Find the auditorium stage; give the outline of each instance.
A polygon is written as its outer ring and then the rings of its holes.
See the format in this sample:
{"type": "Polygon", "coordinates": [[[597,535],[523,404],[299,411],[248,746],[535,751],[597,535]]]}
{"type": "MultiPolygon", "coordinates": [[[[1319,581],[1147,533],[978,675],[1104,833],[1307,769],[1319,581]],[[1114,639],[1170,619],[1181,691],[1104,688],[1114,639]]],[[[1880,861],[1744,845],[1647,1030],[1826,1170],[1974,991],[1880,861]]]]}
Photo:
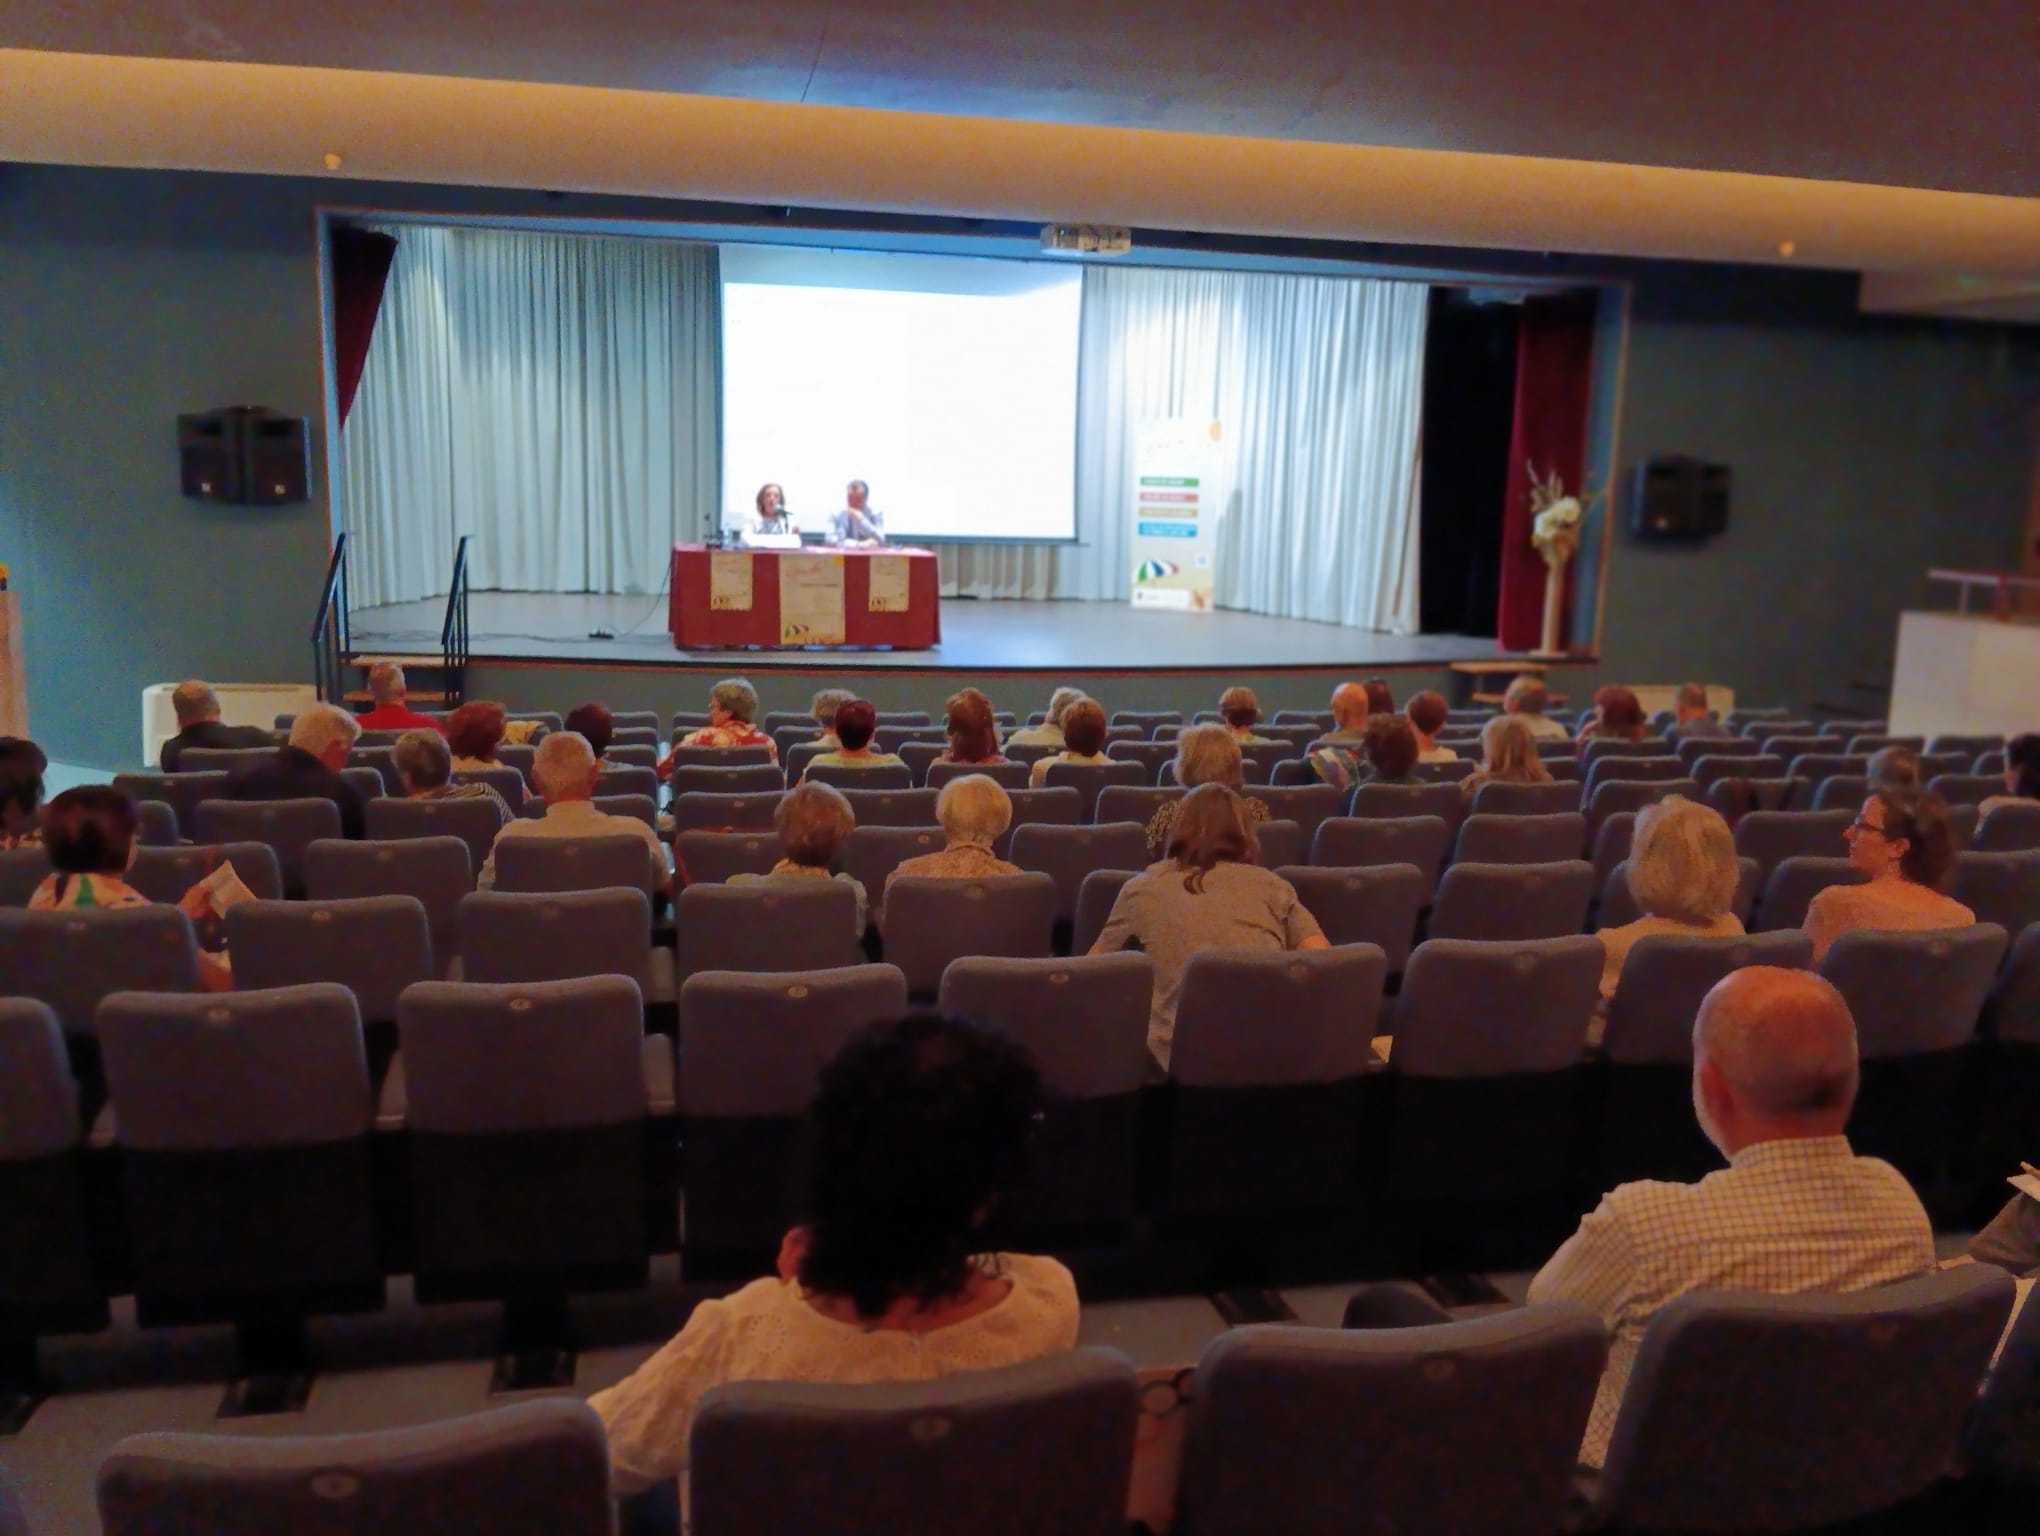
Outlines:
{"type": "MultiPolygon", "coordinates": [[[[746,671],[968,673],[1252,672],[1437,669],[1458,661],[1495,661],[1501,654],[1492,638],[1433,635],[1401,637],[1330,624],[1230,611],[1201,614],[1161,612],[1108,602],[945,599],[942,606],[942,645],[933,651],[678,650],[668,634],[666,598],[476,592],[469,599],[470,657],[477,662],[567,664],[587,667],[742,668],[746,671]]],[[[444,598],[355,610],[349,619],[354,653],[424,656],[438,653],[444,598]]]]}

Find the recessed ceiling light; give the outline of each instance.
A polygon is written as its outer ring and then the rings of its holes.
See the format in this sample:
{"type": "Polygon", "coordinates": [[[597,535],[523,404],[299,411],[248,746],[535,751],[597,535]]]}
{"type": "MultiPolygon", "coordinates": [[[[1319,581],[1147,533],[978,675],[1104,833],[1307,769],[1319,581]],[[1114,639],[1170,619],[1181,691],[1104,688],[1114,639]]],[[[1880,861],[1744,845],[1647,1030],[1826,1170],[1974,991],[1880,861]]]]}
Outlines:
{"type": "Polygon", "coordinates": [[[1796,242],[1788,239],[1780,242],[1778,252],[1781,257],[1790,258],[1796,254],[1796,242]]]}
{"type": "Polygon", "coordinates": [[[329,151],[323,155],[323,164],[328,171],[337,171],[342,168],[343,158],[338,152],[329,151]]]}

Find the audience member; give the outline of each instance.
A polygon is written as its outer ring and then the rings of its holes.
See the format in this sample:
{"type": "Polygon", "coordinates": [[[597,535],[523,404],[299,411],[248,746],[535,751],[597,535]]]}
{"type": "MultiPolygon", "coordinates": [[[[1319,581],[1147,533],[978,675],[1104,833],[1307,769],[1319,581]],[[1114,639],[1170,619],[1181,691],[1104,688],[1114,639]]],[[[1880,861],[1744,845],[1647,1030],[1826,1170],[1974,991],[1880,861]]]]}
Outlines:
{"type": "Polygon", "coordinates": [[[1330,708],[1335,728],[1312,745],[1341,746],[1356,749],[1363,747],[1366,722],[1369,714],[1368,691],[1359,684],[1348,682],[1336,687],[1330,699],[1330,708]]]}
{"type": "Polygon", "coordinates": [[[982,1253],[984,1229],[1021,1178],[1045,1093],[1025,1050],[1003,1035],[960,1022],[923,1016],[869,1027],[846,1044],[823,1070],[811,1109],[805,1223],[785,1236],[775,1275],[698,1306],[681,1333],[626,1380],[589,1400],[607,1428],[615,1492],[627,1496],[685,1474],[692,1417],[701,1395],[719,1383],[746,1380],[852,1383],[923,1380],[1019,1363],[1072,1349],[1077,1339],[1078,1299],[1070,1272],[1050,1257],[982,1253]]]}
{"type": "Polygon", "coordinates": [[[2023,734],[2009,740],[2006,750],[2006,767],[2004,771],[2005,793],[1988,797],[1980,803],[1979,818],[1986,818],[1999,808],[2024,801],[2040,800],[2040,735],[2023,734]]]}
{"type": "Polygon", "coordinates": [[[1678,1297],[1692,1292],[1841,1293],[1894,1283],[1928,1271],[1936,1260],[1931,1224],[1915,1192],[1891,1165],[1853,1153],[1844,1133],[1857,1090],[1857,1038],[1846,1002],[1828,982],[1811,972],[1754,966],[1731,974],[1712,989],[1700,1008],[1694,1031],[1694,1101],[1701,1128],[1731,1164],[1692,1185],[1644,1180],[1610,1192],[1531,1282],[1527,1300],[1580,1302],[1601,1317],[1611,1333],[1610,1356],[1580,1455],[1587,1466],[1600,1467],[1641,1337],[1652,1317],[1678,1297]]]}
{"type": "Polygon", "coordinates": [[[507,717],[503,704],[489,701],[473,701],[460,705],[450,714],[446,723],[446,733],[452,757],[452,771],[472,772],[502,766],[496,754],[506,735],[507,717]]]}
{"type": "Polygon", "coordinates": [[[1536,739],[1552,741],[1570,741],[1570,735],[1562,725],[1545,717],[1543,712],[1549,705],[1549,692],[1543,681],[1535,676],[1521,675],[1512,680],[1504,692],[1503,707],[1505,714],[1521,719],[1536,739]]]}
{"type": "MultiPolygon", "coordinates": [[[[1177,782],[1189,790],[1208,784],[1220,784],[1244,796],[1244,769],[1238,743],[1227,727],[1210,723],[1187,728],[1179,738],[1173,765],[1177,782]]],[[[1147,825],[1146,836],[1151,856],[1160,859],[1168,848],[1180,801],[1166,801],[1157,808],[1147,825]]],[[[1244,799],[1243,814],[1249,827],[1256,826],[1270,818],[1266,801],[1249,797],[1244,799]]]]}
{"type": "Polygon", "coordinates": [[[370,712],[356,717],[362,731],[394,732],[426,729],[437,731],[442,729],[439,722],[408,707],[406,678],[400,664],[387,660],[376,663],[368,672],[367,687],[375,706],[370,712]]]}
{"type": "Polygon", "coordinates": [[[1577,739],[1583,742],[1593,739],[1636,741],[1644,739],[1648,731],[1646,718],[1636,695],[1629,688],[1611,685],[1598,690],[1594,697],[1594,707],[1589,718],[1583,722],[1577,739]]]}
{"type": "Polygon", "coordinates": [[[1067,710],[1085,696],[1081,689],[1062,685],[1052,692],[1043,724],[1014,731],[1007,739],[1007,746],[1046,747],[1061,750],[1064,746],[1064,721],[1067,710]]]}
{"type": "MultiPolygon", "coordinates": [[[[755,689],[746,679],[732,678],[717,682],[711,690],[708,713],[711,724],[682,737],[679,747],[721,749],[764,747],[770,762],[777,762],[776,746],[772,739],[755,726],[759,703],[755,689]]],[[[674,765],[671,754],[659,766],[660,779],[669,778],[674,765]]]]}
{"type": "MultiPolygon", "coordinates": [[[[45,811],[43,847],[53,872],[36,887],[28,902],[29,910],[101,910],[149,905],[149,899],[124,880],[136,857],[138,820],[134,805],[125,794],[105,785],[74,788],[55,797],[45,811]]],[[[199,951],[199,979],[208,991],[231,990],[232,974],[223,956],[199,951]]],[[[194,885],[177,904],[195,926],[216,918],[204,886],[194,885]]]]}
{"type": "Polygon", "coordinates": [[[1223,722],[1240,744],[1264,744],[1270,739],[1257,734],[1253,728],[1261,717],[1257,698],[1251,690],[1242,686],[1235,686],[1225,689],[1219,700],[1218,711],[1223,722]]]}
{"type": "Polygon", "coordinates": [[[1713,715],[1709,708],[1706,686],[1695,681],[1680,685],[1674,700],[1674,722],[1665,735],[1674,742],[1707,739],[1732,739],[1736,734],[1713,715]]]}
{"type": "Polygon", "coordinates": [[[41,814],[47,758],[40,748],[27,738],[0,737],[0,850],[41,845],[41,814]]]}
{"type": "Polygon", "coordinates": [[[1259,849],[1245,801],[1230,787],[1213,782],[1194,789],[1176,804],[1165,859],[1124,884],[1091,953],[1109,953],[1137,944],[1151,959],[1154,975],[1148,1039],[1151,1052],[1165,1070],[1169,1064],[1183,971],[1193,955],[1213,950],[1281,951],[1329,948],[1323,932],[1287,881],[1254,863],[1259,849]]]}
{"type": "Polygon", "coordinates": [[[1804,925],[1812,940],[1816,966],[1842,934],[1858,930],[1916,931],[1968,927],[1976,921],[1972,910],[1939,892],[1954,863],[1953,841],[1945,804],[1938,795],[1914,795],[1882,789],[1871,794],[1845,833],[1850,865],[1868,877],[1868,884],[1830,886],[1815,896],[1809,907],[1804,925]]]}
{"type": "Polygon", "coordinates": [[[1918,795],[1925,787],[1921,779],[1919,754],[1913,748],[1901,745],[1886,746],[1871,755],[1866,767],[1868,787],[1918,795]]]}
{"type": "Polygon", "coordinates": [[[1377,715],[1370,718],[1366,732],[1367,758],[1359,773],[1359,782],[1392,785],[1416,785],[1426,782],[1413,772],[1418,759],[1418,745],[1416,735],[1407,720],[1397,715],[1377,715]]]}
{"type": "MultiPolygon", "coordinates": [[[[1993,1264],[2020,1278],[2040,1278],[2040,1202],[2021,1191],[2014,1194],[1998,1213],[1971,1241],[1965,1255],[1976,1262],[1993,1264]]],[[[2021,1307],[2030,1300],[2030,1296],[2021,1299],[2021,1307]]]]}
{"type": "Polygon", "coordinates": [[[339,808],[344,838],[359,839],[364,835],[364,807],[360,794],[339,775],[360,732],[353,716],[329,704],[313,704],[295,718],[287,745],[236,765],[231,771],[221,797],[242,802],[310,798],[328,799],[339,808]]]}
{"type": "Polygon", "coordinates": [[[804,781],[784,796],[775,811],[774,820],[783,855],[767,875],[743,872],[729,878],[732,885],[832,878],[849,886],[856,896],[856,935],[862,937],[867,923],[867,895],[862,884],[846,873],[831,870],[855,827],[852,808],[841,792],[825,784],[804,781]]]}
{"type": "Polygon", "coordinates": [[[945,707],[945,727],[949,746],[938,760],[974,764],[995,764],[1008,761],[1000,755],[996,718],[989,699],[977,689],[967,687],[951,697],[945,707]]]}
{"type": "Polygon", "coordinates": [[[994,855],[994,845],[1011,824],[1012,804],[1008,791],[988,776],[973,774],[954,778],[942,787],[935,810],[945,838],[944,850],[904,860],[887,877],[886,892],[898,878],[972,879],[1022,874],[1017,866],[994,855]]]}
{"type": "Polygon", "coordinates": [[[817,740],[833,749],[837,744],[835,729],[836,715],[841,706],[852,701],[856,696],[852,691],[840,688],[826,688],[815,692],[811,702],[811,711],[818,728],[817,740]]]}
{"type": "Polygon", "coordinates": [[[905,766],[899,755],[874,751],[870,744],[876,731],[876,711],[868,701],[852,698],[837,706],[833,719],[834,734],[837,744],[834,750],[820,753],[809,759],[807,766],[863,768],[905,766]]]}
{"type": "Polygon", "coordinates": [[[1107,718],[1101,705],[1088,698],[1079,698],[1065,709],[1062,720],[1063,749],[1054,757],[1036,760],[1030,771],[1030,787],[1044,787],[1051,763],[1062,762],[1094,766],[1109,764],[1112,760],[1103,751],[1108,731],[1107,718]]]}
{"type": "Polygon", "coordinates": [[[592,702],[576,707],[567,714],[563,722],[564,730],[581,734],[605,772],[617,766],[607,761],[606,754],[614,738],[614,724],[613,713],[606,705],[599,702],[592,702]]]}
{"type": "Polygon", "coordinates": [[[1426,691],[1412,696],[1405,709],[1405,718],[1415,737],[1418,752],[1417,761],[1421,763],[1444,763],[1458,761],[1458,755],[1455,750],[1437,745],[1436,738],[1449,717],[1446,701],[1438,693],[1426,691]]]}
{"type": "Polygon", "coordinates": [[[481,799],[494,804],[503,823],[509,822],[514,814],[497,788],[484,782],[451,783],[452,759],[448,740],[436,729],[405,732],[392,747],[392,760],[404,789],[405,799],[481,799]]]}
{"type": "Polygon", "coordinates": [[[203,681],[191,680],[179,684],[170,694],[179,730],[163,743],[158,756],[162,772],[177,772],[180,753],[188,747],[224,750],[267,748],[276,745],[273,733],[250,726],[229,726],[220,722],[221,707],[211,686],[203,681]]]}
{"type": "Polygon", "coordinates": [[[1364,685],[1367,701],[1367,714],[1370,718],[1375,715],[1397,713],[1390,686],[1384,678],[1376,677],[1367,680],[1364,685]]]}
{"type": "Polygon", "coordinates": [[[1644,807],[1637,815],[1626,871],[1628,887],[1643,915],[1631,922],[1597,932],[1605,951],[1600,991],[1603,1007],[1615,995],[1625,960],[1637,941],[1650,936],[1735,937],[1744,934],[1744,926],[1732,909],[1741,876],[1732,834],[1725,819],[1716,811],[1680,796],[1673,796],[1644,807]]]}
{"type": "Polygon", "coordinates": [[[576,733],[563,731],[549,734],[535,751],[532,776],[547,802],[543,818],[513,817],[502,829],[476,880],[478,890],[492,889],[495,878],[494,853],[506,838],[593,838],[607,836],[639,837],[646,845],[649,861],[648,891],[656,893],[670,890],[666,851],[655,830],[640,818],[605,813],[591,803],[600,779],[600,766],[587,742],[576,733]]]}
{"type": "Polygon", "coordinates": [[[1487,721],[1482,730],[1482,761],[1470,775],[1460,781],[1461,795],[1470,806],[1481,785],[1488,783],[1530,784],[1552,782],[1552,775],[1542,764],[1529,721],[1521,715],[1502,714],[1487,721]]]}

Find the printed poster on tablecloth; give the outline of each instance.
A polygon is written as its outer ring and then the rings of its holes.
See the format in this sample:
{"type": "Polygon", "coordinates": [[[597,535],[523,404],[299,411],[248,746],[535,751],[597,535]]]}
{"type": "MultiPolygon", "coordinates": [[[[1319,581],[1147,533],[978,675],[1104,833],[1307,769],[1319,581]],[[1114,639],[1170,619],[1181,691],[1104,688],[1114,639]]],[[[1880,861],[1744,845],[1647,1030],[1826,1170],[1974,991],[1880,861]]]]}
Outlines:
{"type": "Polygon", "coordinates": [[[748,612],[754,607],[754,596],[752,555],[747,551],[711,551],[709,555],[710,590],[709,606],[712,611],[729,611],[748,612]]]}
{"type": "Polygon", "coordinates": [[[843,556],[823,554],[784,555],[778,560],[781,644],[790,646],[843,645],[846,638],[843,556]]]}
{"type": "Polygon", "coordinates": [[[910,610],[910,557],[899,555],[875,555],[866,557],[869,583],[867,611],[874,613],[904,613],[910,610]]]}
{"type": "Polygon", "coordinates": [[[1129,507],[1131,518],[1131,601],[1135,607],[1207,612],[1212,609],[1219,514],[1224,504],[1221,477],[1224,469],[1222,425],[1218,420],[1147,419],[1137,424],[1129,507]]]}

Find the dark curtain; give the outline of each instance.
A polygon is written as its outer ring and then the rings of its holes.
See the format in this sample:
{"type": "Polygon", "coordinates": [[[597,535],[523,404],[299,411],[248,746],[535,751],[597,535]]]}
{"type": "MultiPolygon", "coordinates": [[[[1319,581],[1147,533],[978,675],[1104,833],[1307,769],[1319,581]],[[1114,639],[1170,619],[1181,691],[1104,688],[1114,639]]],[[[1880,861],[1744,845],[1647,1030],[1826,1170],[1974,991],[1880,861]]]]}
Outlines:
{"type": "Polygon", "coordinates": [[[1432,290],[1424,370],[1420,520],[1420,632],[1488,638],[1496,634],[1503,513],[1514,400],[1518,319],[1515,303],[1475,302],[1464,291],[1439,287],[1432,290]]]}
{"type": "Polygon", "coordinates": [[[393,235],[349,226],[335,226],[330,233],[330,257],[333,282],[336,380],[340,423],[345,424],[362,375],[380,309],[387,277],[398,243],[393,235]]]}
{"type": "Polygon", "coordinates": [[[1502,529],[1498,643],[1503,650],[1526,651],[1539,645],[1547,567],[1531,543],[1530,476],[1532,465],[1540,479],[1556,470],[1569,494],[1581,495],[1597,296],[1590,293],[1530,298],[1521,305],[1515,398],[1502,529]]]}

